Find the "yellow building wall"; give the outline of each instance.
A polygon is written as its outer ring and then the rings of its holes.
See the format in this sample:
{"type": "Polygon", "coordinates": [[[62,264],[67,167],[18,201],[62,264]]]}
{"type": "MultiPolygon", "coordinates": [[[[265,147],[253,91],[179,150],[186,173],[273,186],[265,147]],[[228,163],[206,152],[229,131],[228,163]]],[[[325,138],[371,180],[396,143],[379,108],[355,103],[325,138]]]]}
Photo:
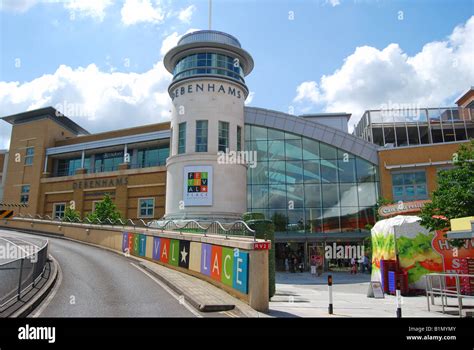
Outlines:
{"type": "Polygon", "coordinates": [[[458,143],[452,143],[428,145],[406,148],[402,148],[384,149],[379,151],[379,164],[381,191],[382,197],[393,201],[392,184],[392,172],[406,170],[426,170],[427,188],[430,199],[431,194],[437,187],[437,170],[448,165],[440,166],[428,166],[386,170],[386,166],[421,163],[445,161],[452,161],[454,155],[458,150],[463,141],[458,143]]]}

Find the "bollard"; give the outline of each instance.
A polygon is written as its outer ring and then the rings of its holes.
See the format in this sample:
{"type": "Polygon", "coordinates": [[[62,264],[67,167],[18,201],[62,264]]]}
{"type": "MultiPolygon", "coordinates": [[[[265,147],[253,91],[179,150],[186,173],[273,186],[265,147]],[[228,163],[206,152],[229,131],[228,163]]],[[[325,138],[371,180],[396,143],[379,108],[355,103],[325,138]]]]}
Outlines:
{"type": "Polygon", "coordinates": [[[328,275],[328,285],[329,299],[329,303],[328,312],[329,314],[333,314],[333,303],[332,286],[332,275],[328,275]]]}
{"type": "Polygon", "coordinates": [[[396,298],[397,310],[396,312],[397,318],[401,318],[402,317],[401,300],[401,291],[400,280],[397,280],[396,285],[396,298]]]}

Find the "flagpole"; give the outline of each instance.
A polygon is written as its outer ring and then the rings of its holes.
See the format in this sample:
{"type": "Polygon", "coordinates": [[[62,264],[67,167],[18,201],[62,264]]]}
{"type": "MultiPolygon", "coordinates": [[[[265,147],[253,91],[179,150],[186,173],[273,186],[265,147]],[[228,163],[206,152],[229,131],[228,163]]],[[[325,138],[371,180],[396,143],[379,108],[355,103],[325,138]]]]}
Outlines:
{"type": "Polygon", "coordinates": [[[212,0],[209,0],[209,30],[211,30],[212,24],[212,0]]]}

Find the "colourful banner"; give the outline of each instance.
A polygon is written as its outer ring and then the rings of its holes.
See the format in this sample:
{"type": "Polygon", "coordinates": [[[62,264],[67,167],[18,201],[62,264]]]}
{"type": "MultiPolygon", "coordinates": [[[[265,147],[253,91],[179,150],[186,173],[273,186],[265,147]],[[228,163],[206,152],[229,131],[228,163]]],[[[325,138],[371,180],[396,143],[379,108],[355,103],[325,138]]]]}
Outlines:
{"type": "Polygon", "coordinates": [[[248,252],[240,251],[236,249],[215,245],[189,241],[163,238],[124,232],[122,242],[122,251],[127,252],[135,256],[146,257],[165,264],[190,270],[209,277],[244,294],[248,294],[248,280],[249,258],[248,252]],[[151,248],[147,246],[151,244],[151,248]]]}

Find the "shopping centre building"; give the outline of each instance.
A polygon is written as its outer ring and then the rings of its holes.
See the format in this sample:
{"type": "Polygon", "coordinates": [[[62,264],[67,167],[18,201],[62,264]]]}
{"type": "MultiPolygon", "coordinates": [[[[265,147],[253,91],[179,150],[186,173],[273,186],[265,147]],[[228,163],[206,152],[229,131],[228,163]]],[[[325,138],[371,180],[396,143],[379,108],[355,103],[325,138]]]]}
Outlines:
{"type": "MultiPolygon", "coordinates": [[[[434,136],[426,143],[406,144],[390,134],[379,143],[376,128],[386,125],[370,118],[376,111],[367,111],[353,134],[348,133],[348,120],[351,115],[346,113],[326,113],[298,116],[266,109],[243,106],[249,92],[244,79],[253,70],[253,59],[233,36],[216,31],[201,31],[185,35],[165,57],[164,65],[174,75],[168,91],[174,106],[171,121],[162,123],[92,134],[52,107],[40,109],[3,117],[3,121],[12,124],[11,143],[1,175],[4,186],[0,209],[13,207],[15,212],[61,217],[71,202],[83,217],[93,211],[96,203],[109,193],[124,218],[150,220],[158,219],[235,220],[245,211],[259,212],[274,221],[276,230],[277,267],[282,268],[285,252],[289,249],[304,255],[306,263],[313,249],[321,249],[328,242],[359,243],[369,235],[367,224],[374,224],[376,203],[380,195],[393,200],[425,198],[435,186],[434,169],[447,166],[459,144],[472,136],[474,111],[472,107],[472,89],[464,96],[463,105],[452,109],[451,125],[455,134],[453,141],[445,135],[440,144],[434,136]],[[256,154],[255,163],[219,162],[222,153],[245,152],[256,154]],[[461,141],[456,118],[462,118],[465,134],[461,141]],[[424,150],[407,152],[407,148],[424,150]],[[424,179],[419,173],[426,168],[424,179]]],[[[413,132],[404,120],[407,137],[411,142],[413,132]]],[[[424,126],[418,121],[418,136],[424,126]]],[[[393,124],[393,132],[398,131],[398,124],[393,124]]]]}

